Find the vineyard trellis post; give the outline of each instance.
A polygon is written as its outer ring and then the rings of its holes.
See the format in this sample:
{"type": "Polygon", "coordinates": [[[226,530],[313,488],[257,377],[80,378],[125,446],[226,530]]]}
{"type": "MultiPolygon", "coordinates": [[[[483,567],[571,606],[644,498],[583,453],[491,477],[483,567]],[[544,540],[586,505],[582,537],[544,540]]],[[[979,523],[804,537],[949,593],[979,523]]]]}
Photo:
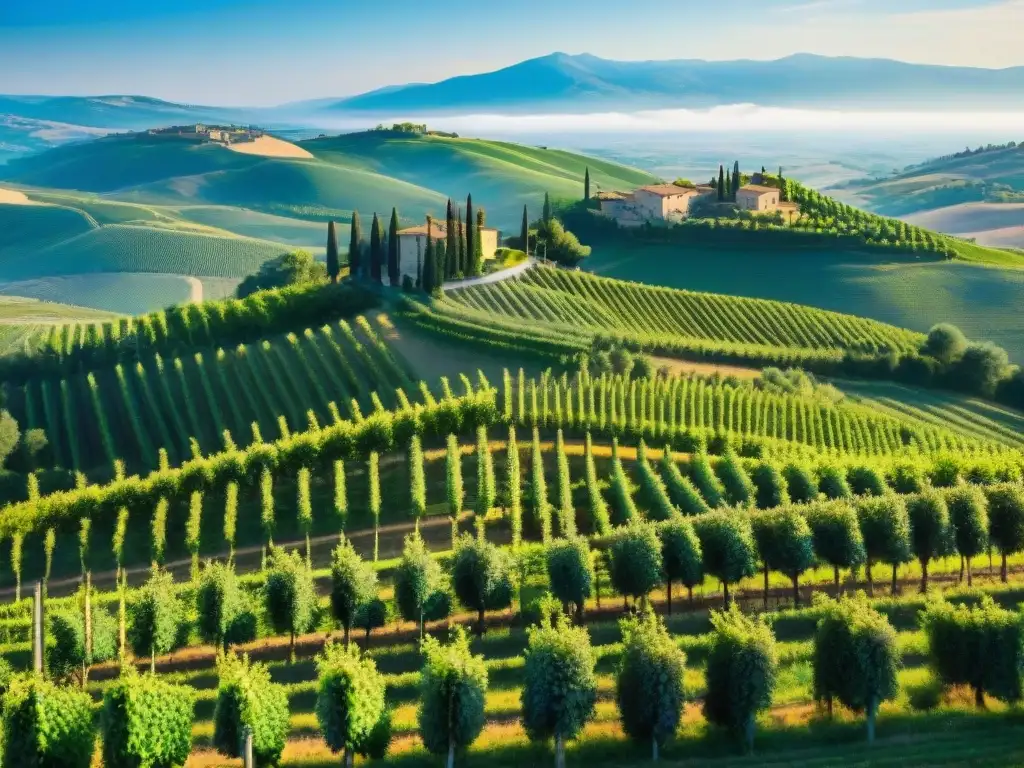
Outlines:
{"type": "Polygon", "coordinates": [[[243,762],[244,768],[255,768],[253,744],[253,732],[251,726],[246,726],[243,733],[243,762]]]}

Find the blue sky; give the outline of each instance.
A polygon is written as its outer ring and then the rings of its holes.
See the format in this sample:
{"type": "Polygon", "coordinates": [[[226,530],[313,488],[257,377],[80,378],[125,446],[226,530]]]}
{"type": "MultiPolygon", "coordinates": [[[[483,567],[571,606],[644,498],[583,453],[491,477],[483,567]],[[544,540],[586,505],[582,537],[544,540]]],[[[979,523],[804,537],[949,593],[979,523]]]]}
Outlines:
{"type": "Polygon", "coordinates": [[[1024,65],[1024,0],[584,0],[444,0],[438,3],[401,0],[0,0],[0,93],[100,94],[129,92],[190,103],[261,105],[355,93],[394,83],[437,80],[460,74],[494,69],[557,50],[628,60],[680,58],[776,58],[798,52],[895,58],[908,61],[992,67],[1024,65]]]}

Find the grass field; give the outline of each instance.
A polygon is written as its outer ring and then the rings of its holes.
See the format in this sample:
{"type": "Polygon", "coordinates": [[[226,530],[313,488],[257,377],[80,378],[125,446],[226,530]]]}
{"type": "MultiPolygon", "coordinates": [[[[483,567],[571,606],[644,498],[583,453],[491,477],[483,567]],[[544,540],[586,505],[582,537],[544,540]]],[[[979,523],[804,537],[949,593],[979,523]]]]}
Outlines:
{"type": "Polygon", "coordinates": [[[190,277],[179,275],[117,272],[58,276],[10,282],[0,282],[0,294],[29,297],[57,303],[89,307],[121,314],[141,314],[169,304],[187,303],[193,299],[195,290],[190,277]]]}
{"type": "Polygon", "coordinates": [[[972,338],[990,340],[1006,348],[1015,362],[1024,362],[1024,327],[1019,323],[1017,307],[1024,306],[1024,271],[949,262],[882,261],[877,254],[827,251],[770,252],[766,254],[658,245],[596,245],[584,268],[602,275],[689,289],[788,301],[859,315],[924,333],[937,322],[953,322],[972,338]]]}

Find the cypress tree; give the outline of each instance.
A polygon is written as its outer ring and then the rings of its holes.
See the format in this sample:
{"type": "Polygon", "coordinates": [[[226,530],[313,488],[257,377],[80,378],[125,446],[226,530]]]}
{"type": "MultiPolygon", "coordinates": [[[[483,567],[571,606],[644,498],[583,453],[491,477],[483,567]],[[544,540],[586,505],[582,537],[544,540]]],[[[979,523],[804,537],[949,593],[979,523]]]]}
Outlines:
{"type": "Polygon", "coordinates": [[[483,210],[478,210],[475,224],[473,237],[473,249],[470,258],[470,267],[469,271],[472,276],[478,276],[482,274],[483,261],[482,230],[484,226],[484,214],[483,210]]]}
{"type": "Polygon", "coordinates": [[[458,245],[457,238],[458,236],[454,212],[451,200],[449,199],[447,204],[446,219],[446,249],[445,276],[449,279],[454,278],[458,269],[458,245]]]}
{"type": "Polygon", "coordinates": [[[448,262],[446,243],[446,239],[438,239],[434,245],[435,273],[435,289],[440,289],[443,285],[447,276],[448,262]]]}
{"type": "Polygon", "coordinates": [[[465,232],[462,217],[461,207],[457,213],[457,247],[456,268],[458,276],[465,276],[466,252],[465,232]]]}
{"type": "Polygon", "coordinates": [[[336,227],[335,223],[333,220],[328,223],[328,233],[326,257],[327,272],[332,283],[337,283],[340,271],[340,267],[336,227]]]}
{"type": "Polygon", "coordinates": [[[549,222],[552,218],[552,209],[549,195],[546,191],[545,194],[543,207],[542,220],[545,222],[549,222]]]}
{"type": "Polygon", "coordinates": [[[731,191],[732,197],[734,200],[740,187],[740,172],[738,160],[735,161],[732,179],[732,187],[731,191]]]}
{"type": "Polygon", "coordinates": [[[585,171],[584,188],[584,201],[589,201],[591,196],[590,193],[590,180],[589,167],[587,167],[585,171]]]}
{"type": "Polygon", "coordinates": [[[427,222],[426,250],[424,256],[421,278],[421,289],[428,294],[432,294],[435,287],[436,271],[435,251],[433,242],[432,225],[432,218],[428,215],[427,222]]]}
{"type": "Polygon", "coordinates": [[[783,174],[783,170],[780,165],[778,173],[778,180],[780,192],[780,201],[787,201],[786,185],[785,180],[783,174]]]}
{"type": "Polygon", "coordinates": [[[399,243],[398,228],[399,230],[397,209],[393,208],[389,229],[388,240],[388,270],[389,282],[391,286],[398,286],[400,283],[400,274],[399,243]]]}
{"type": "Polygon", "coordinates": [[[472,202],[472,197],[470,193],[467,199],[466,221],[465,234],[465,250],[462,263],[464,275],[469,276],[473,274],[472,263],[475,251],[475,220],[472,202]]]}
{"type": "Polygon", "coordinates": [[[362,265],[361,262],[361,229],[358,211],[354,210],[352,215],[350,240],[348,260],[350,269],[350,277],[355,279],[361,276],[362,265]]]}
{"type": "Polygon", "coordinates": [[[725,202],[725,187],[724,166],[720,165],[719,175],[718,180],[718,198],[719,202],[725,202]]]}
{"type": "Polygon", "coordinates": [[[529,256],[529,244],[528,240],[529,236],[529,226],[527,206],[524,204],[520,238],[522,249],[529,256]]]}
{"type": "Polygon", "coordinates": [[[373,281],[377,283],[381,282],[382,276],[383,259],[384,259],[382,247],[382,234],[380,222],[376,213],[374,213],[371,228],[370,244],[371,274],[373,281]]]}

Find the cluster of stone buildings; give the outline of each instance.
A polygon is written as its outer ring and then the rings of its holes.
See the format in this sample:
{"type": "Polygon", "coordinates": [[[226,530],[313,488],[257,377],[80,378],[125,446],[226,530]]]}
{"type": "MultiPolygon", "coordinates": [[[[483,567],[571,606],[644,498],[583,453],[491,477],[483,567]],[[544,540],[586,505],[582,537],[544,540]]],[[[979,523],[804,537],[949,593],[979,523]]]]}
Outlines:
{"type": "MultiPolygon", "coordinates": [[[[655,224],[677,223],[689,217],[694,206],[699,202],[715,202],[717,198],[717,189],[709,184],[686,187],[673,184],[659,184],[641,187],[630,193],[614,192],[601,192],[596,195],[602,214],[616,221],[620,226],[635,227],[650,223],[655,224]]],[[[790,220],[799,215],[799,207],[794,203],[782,202],[779,188],[749,184],[737,190],[735,205],[739,210],[762,214],[778,212],[790,220]]]]}
{"type": "Polygon", "coordinates": [[[171,135],[224,144],[231,144],[254,141],[265,134],[262,130],[251,127],[225,126],[208,126],[204,124],[183,125],[148,130],[151,135],[171,135]]]}

